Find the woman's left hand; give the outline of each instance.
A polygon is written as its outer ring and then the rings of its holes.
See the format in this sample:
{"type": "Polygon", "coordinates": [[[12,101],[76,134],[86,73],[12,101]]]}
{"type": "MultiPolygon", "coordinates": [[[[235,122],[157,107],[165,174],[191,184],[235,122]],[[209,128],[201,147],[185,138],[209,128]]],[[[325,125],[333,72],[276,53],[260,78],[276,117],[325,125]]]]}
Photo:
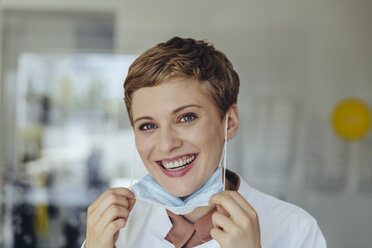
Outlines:
{"type": "Polygon", "coordinates": [[[237,248],[241,247],[248,248],[257,248],[261,247],[260,238],[260,229],[258,216],[256,212],[250,204],[236,191],[225,191],[214,195],[209,199],[209,205],[216,204],[217,210],[212,216],[213,227],[211,231],[211,236],[219,243],[222,248],[230,248],[232,247],[237,248]]]}

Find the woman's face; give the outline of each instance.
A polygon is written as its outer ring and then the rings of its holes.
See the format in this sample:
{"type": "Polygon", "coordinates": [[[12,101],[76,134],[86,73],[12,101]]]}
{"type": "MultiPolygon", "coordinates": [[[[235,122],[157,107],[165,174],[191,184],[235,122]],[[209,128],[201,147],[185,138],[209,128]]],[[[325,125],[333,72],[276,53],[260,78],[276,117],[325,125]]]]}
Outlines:
{"type": "Polygon", "coordinates": [[[202,186],[209,178],[218,166],[220,161],[224,142],[224,122],[221,118],[217,108],[199,81],[192,78],[174,77],[162,82],[159,86],[141,88],[133,93],[132,102],[132,113],[134,124],[136,146],[143,162],[150,174],[170,193],[179,197],[184,197],[190,195],[202,186]]]}

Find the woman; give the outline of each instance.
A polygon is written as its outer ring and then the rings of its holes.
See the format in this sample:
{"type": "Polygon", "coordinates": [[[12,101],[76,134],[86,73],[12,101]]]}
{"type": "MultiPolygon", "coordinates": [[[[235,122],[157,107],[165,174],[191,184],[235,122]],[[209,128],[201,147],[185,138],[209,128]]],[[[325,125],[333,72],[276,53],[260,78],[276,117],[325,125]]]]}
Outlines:
{"type": "Polygon", "coordinates": [[[117,188],[107,190],[88,208],[86,248],[139,247],[264,247],[327,247],[324,238],[315,220],[303,210],[253,189],[236,174],[229,170],[223,178],[219,167],[225,141],[232,139],[236,134],[239,122],[239,115],[236,103],[239,90],[239,78],[226,56],[205,42],[175,37],[150,49],[136,59],[129,69],[124,85],[126,107],[134,130],[137,149],[149,175],[131,189],[117,188]],[[198,204],[196,208],[181,215],[167,207],[167,200],[173,197],[182,202],[194,199],[209,201],[209,205],[198,204]],[[157,204],[140,200],[145,197],[152,198],[157,204]],[[225,190],[218,190],[223,181],[225,190]],[[146,195],[141,192],[153,192],[146,195]]]}

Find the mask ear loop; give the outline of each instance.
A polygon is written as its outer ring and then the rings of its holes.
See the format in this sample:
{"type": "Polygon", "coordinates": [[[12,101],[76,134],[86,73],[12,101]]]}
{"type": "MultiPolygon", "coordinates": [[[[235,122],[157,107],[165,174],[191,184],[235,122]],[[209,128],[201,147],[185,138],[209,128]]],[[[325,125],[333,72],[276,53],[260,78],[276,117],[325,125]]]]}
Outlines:
{"type": "Polygon", "coordinates": [[[227,152],[227,135],[228,119],[228,114],[226,114],[225,131],[225,137],[224,146],[223,153],[224,151],[223,158],[224,156],[223,163],[223,190],[227,189],[226,188],[226,168],[227,152]]]}
{"type": "Polygon", "coordinates": [[[134,186],[133,185],[133,174],[135,162],[136,162],[135,159],[136,155],[135,157],[135,149],[136,149],[134,146],[133,151],[133,163],[131,164],[130,175],[130,187],[134,186]]]}

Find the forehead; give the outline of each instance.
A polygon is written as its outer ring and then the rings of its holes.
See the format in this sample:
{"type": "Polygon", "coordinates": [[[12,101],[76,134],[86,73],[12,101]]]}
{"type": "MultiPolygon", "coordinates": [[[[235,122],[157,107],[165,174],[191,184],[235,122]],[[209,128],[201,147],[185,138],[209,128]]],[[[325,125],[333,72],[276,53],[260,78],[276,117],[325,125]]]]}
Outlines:
{"type": "Polygon", "coordinates": [[[213,102],[207,91],[203,85],[203,83],[193,78],[177,77],[173,77],[166,80],[156,86],[150,87],[144,87],[137,90],[133,93],[132,100],[132,111],[133,119],[143,115],[155,114],[159,112],[170,112],[183,105],[196,104],[205,107],[209,107],[214,106],[213,102]]]}

